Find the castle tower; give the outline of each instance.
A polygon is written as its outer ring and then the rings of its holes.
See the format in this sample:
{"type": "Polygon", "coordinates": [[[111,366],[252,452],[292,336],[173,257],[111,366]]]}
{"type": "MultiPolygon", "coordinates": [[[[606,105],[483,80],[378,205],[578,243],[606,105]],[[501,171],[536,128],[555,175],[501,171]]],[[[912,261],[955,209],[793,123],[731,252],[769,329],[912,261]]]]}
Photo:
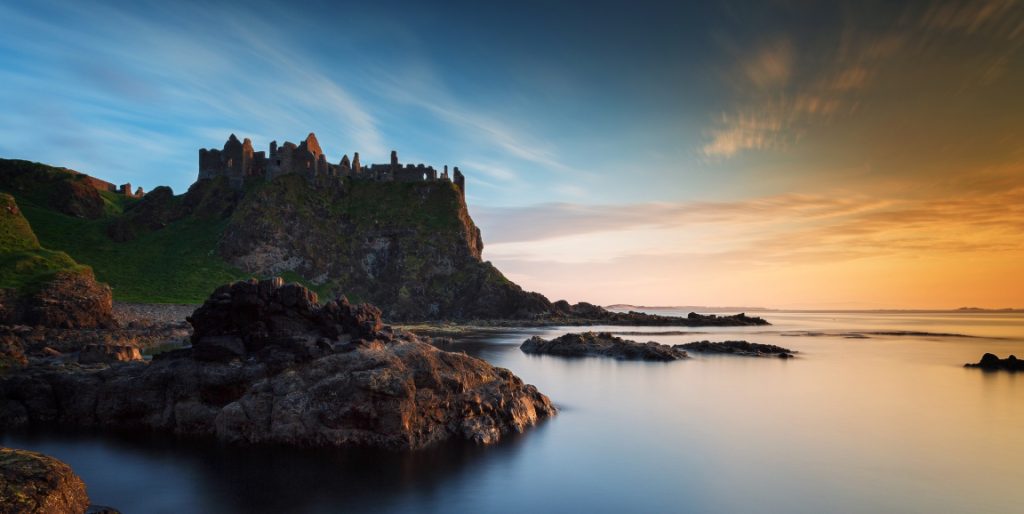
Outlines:
{"type": "Polygon", "coordinates": [[[460,171],[458,167],[454,167],[453,172],[453,180],[454,184],[458,186],[463,198],[465,198],[465,179],[463,175],[460,171]]]}
{"type": "Polygon", "coordinates": [[[347,154],[344,154],[339,164],[340,172],[341,176],[349,176],[351,173],[351,165],[347,154]]]}
{"type": "Polygon", "coordinates": [[[352,164],[352,173],[357,176],[361,171],[361,166],[359,158],[359,153],[355,152],[353,157],[352,164]]]}

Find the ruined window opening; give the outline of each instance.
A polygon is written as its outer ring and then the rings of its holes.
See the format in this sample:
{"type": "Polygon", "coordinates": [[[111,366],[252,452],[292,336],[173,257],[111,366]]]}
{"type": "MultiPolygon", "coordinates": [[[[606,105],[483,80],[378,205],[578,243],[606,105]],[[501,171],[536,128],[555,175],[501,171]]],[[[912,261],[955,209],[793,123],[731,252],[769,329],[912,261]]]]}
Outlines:
{"type": "Polygon", "coordinates": [[[281,165],[281,161],[279,158],[277,161],[276,159],[276,163],[279,167],[281,165]]]}

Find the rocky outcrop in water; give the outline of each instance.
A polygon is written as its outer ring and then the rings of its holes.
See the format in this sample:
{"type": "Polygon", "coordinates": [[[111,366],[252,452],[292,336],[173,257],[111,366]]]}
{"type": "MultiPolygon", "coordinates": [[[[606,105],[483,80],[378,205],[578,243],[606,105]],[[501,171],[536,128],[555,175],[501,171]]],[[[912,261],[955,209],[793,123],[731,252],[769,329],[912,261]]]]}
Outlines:
{"type": "Polygon", "coordinates": [[[780,346],[742,341],[711,342],[706,340],[696,342],[674,345],[673,348],[694,352],[702,353],[727,354],[741,356],[764,357],[776,357],[786,359],[794,357],[795,351],[780,346]]]}
{"type": "Polygon", "coordinates": [[[90,507],[85,485],[67,464],[48,456],[35,452],[0,447],[0,514],[82,514],[90,507]]]}
{"type": "Polygon", "coordinates": [[[193,347],[159,354],[150,362],[125,362],[104,366],[81,367],[67,363],[33,365],[0,378],[0,428],[51,425],[155,430],[193,436],[210,436],[229,442],[329,446],[361,445],[410,450],[455,437],[490,444],[509,432],[520,431],[557,412],[548,398],[507,370],[463,354],[441,351],[412,335],[381,325],[379,310],[369,305],[351,305],[344,298],[318,306],[316,295],[303,287],[274,280],[241,282],[219,288],[191,317],[193,347]]]}
{"type": "Polygon", "coordinates": [[[1018,359],[1015,355],[1011,355],[1005,359],[1000,359],[997,355],[990,353],[985,353],[978,363],[969,363],[964,365],[965,367],[978,368],[987,371],[1009,371],[1013,372],[1020,371],[1024,371],[1024,360],[1018,359]]]}
{"type": "MultiPolygon", "coordinates": [[[[574,325],[600,324],[617,325],[654,326],[751,326],[770,325],[767,321],[759,317],[751,317],[741,313],[734,315],[723,315],[690,313],[685,317],[657,315],[634,311],[626,312],[614,312],[595,305],[583,302],[571,306],[568,310],[556,308],[553,314],[539,318],[547,324],[574,325]]],[[[556,306],[560,304],[568,305],[567,301],[554,302],[556,306]]]]}
{"type": "Polygon", "coordinates": [[[653,342],[641,343],[616,337],[606,332],[586,332],[582,333],[571,333],[549,340],[534,336],[524,342],[519,348],[525,353],[571,357],[599,356],[627,360],[670,361],[685,359],[688,357],[686,352],[666,345],[653,342]]]}

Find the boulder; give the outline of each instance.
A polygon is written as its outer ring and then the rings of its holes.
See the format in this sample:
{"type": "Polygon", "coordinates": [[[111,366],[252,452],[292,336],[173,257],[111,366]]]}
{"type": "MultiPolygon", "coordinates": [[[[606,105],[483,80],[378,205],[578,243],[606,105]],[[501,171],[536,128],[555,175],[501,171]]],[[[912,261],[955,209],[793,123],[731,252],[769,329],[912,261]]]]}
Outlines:
{"type": "Polygon", "coordinates": [[[12,320],[24,324],[58,328],[91,328],[116,326],[112,313],[112,292],[109,286],[96,281],[90,269],[84,268],[58,272],[37,291],[27,297],[21,299],[20,319],[12,320]]]}
{"type": "Polygon", "coordinates": [[[570,333],[548,341],[536,335],[525,341],[520,348],[524,353],[563,356],[569,357],[602,356],[625,360],[671,361],[685,359],[689,356],[686,352],[666,345],[653,342],[641,343],[616,337],[606,332],[587,332],[583,333],[570,333]]]}
{"type": "Polygon", "coordinates": [[[89,501],[84,484],[68,465],[54,458],[35,452],[0,447],[0,514],[81,514],[89,508],[89,501]]]}

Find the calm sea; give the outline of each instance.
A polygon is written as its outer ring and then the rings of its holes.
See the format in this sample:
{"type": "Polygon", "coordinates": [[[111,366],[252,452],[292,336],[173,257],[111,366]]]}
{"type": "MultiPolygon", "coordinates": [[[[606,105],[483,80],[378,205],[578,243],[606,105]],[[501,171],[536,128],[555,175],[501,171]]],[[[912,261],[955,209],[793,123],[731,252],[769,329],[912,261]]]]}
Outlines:
{"type": "Polygon", "coordinates": [[[800,352],[793,360],[701,356],[674,363],[621,362],[597,358],[569,359],[521,354],[517,346],[530,335],[556,336],[570,329],[532,329],[463,337],[454,347],[510,369],[551,397],[561,408],[560,416],[490,448],[455,443],[409,454],[368,451],[312,451],[277,448],[238,448],[206,443],[61,434],[7,434],[0,437],[3,445],[41,451],[67,461],[83,478],[95,503],[115,506],[127,513],[194,512],[861,512],[1024,512],[1024,374],[988,373],[961,367],[987,353],[1024,355],[1024,315],[980,313],[821,313],[773,312],[763,314],[774,326],[720,329],[606,327],[611,331],[646,333],[624,337],[672,344],[700,340],[742,339],[785,346],[800,352]]]}

